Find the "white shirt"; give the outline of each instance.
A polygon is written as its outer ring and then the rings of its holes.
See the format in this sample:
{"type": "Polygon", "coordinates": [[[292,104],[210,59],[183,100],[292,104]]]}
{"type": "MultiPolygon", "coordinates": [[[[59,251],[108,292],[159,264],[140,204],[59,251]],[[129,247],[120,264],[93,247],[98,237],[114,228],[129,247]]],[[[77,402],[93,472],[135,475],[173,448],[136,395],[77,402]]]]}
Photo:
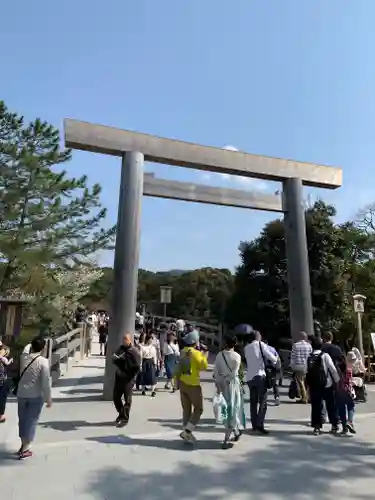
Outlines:
{"type": "Polygon", "coordinates": [[[183,319],[179,319],[176,321],[176,325],[177,331],[183,331],[185,327],[185,321],[183,319]]]}
{"type": "MultiPolygon", "coordinates": [[[[328,353],[323,353],[321,358],[322,360],[323,369],[324,369],[327,379],[326,389],[332,386],[333,382],[333,379],[335,383],[339,383],[340,377],[334,364],[331,357],[328,353]]],[[[315,350],[314,352],[313,350],[313,355],[319,355],[323,352],[320,350],[315,350]]]]}
{"type": "Polygon", "coordinates": [[[157,351],[155,345],[151,344],[147,345],[141,345],[141,349],[140,353],[141,353],[142,360],[148,359],[152,359],[153,360],[155,365],[157,365],[157,360],[158,362],[157,355],[157,351]]]}
{"type": "Polygon", "coordinates": [[[272,354],[268,347],[265,343],[257,341],[253,341],[251,344],[247,344],[244,351],[247,367],[246,380],[251,381],[254,377],[259,376],[263,377],[266,375],[264,362],[263,357],[274,365],[276,365],[278,358],[272,354]],[[263,356],[260,350],[260,345],[261,345],[263,356]]]}
{"type": "Polygon", "coordinates": [[[215,380],[222,379],[230,380],[237,376],[239,372],[241,364],[241,356],[234,351],[230,350],[222,350],[216,357],[214,368],[214,376],[215,380]]]}
{"type": "Polygon", "coordinates": [[[165,343],[163,352],[164,356],[170,355],[172,354],[176,356],[178,356],[180,352],[179,353],[179,348],[178,344],[170,343],[165,343]]]}

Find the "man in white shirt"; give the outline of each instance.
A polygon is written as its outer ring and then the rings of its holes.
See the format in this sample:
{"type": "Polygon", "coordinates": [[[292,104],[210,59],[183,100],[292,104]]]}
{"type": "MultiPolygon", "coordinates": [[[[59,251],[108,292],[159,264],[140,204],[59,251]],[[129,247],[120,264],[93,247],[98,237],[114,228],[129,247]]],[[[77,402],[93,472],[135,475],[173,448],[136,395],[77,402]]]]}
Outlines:
{"type": "Polygon", "coordinates": [[[264,422],[267,410],[267,382],[265,366],[265,360],[276,366],[278,358],[271,352],[266,344],[261,341],[261,336],[259,332],[253,331],[249,336],[249,342],[246,346],[244,351],[247,368],[246,380],[250,391],[250,407],[251,419],[253,431],[257,431],[263,434],[268,434],[264,427],[264,422]]]}

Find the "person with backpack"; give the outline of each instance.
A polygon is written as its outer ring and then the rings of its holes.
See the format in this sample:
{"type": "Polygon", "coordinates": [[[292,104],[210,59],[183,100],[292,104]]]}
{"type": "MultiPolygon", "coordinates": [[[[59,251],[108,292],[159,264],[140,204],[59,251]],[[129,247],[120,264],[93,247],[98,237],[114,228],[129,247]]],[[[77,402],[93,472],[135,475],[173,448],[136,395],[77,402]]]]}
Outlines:
{"type": "Polygon", "coordinates": [[[338,431],[338,416],[335,399],[335,388],[340,381],[340,377],[330,355],[326,353],[322,350],[322,340],[319,336],[312,339],[312,353],[308,359],[307,364],[306,383],[309,389],[311,406],[311,424],[313,428],[314,435],[319,435],[323,426],[322,419],[322,412],[323,402],[325,402],[327,412],[331,428],[331,433],[336,434],[338,431]]]}
{"type": "Polygon", "coordinates": [[[181,404],[183,412],[183,430],[179,435],[185,442],[194,443],[196,440],[193,431],[199,423],[203,410],[203,396],[200,381],[200,372],[208,369],[208,352],[202,352],[197,349],[199,341],[199,334],[197,330],[192,330],[184,336],[184,341],[185,347],[181,350],[179,361],[176,366],[175,377],[180,392],[181,404]]]}
{"type": "Polygon", "coordinates": [[[118,414],[116,421],[117,427],[122,427],[128,424],[132,402],[133,387],[137,376],[140,370],[141,361],[141,357],[138,349],[133,346],[132,341],[132,336],[129,334],[125,334],[123,338],[123,343],[113,355],[113,362],[116,368],[113,396],[113,402],[118,414]],[[124,398],[124,402],[123,404],[122,398],[124,398]]]}

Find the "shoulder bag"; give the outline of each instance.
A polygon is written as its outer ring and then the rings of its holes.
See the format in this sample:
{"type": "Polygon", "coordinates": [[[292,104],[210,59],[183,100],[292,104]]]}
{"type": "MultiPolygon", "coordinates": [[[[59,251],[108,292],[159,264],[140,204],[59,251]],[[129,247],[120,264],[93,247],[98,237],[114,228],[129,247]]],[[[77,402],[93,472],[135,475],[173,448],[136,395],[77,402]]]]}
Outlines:
{"type": "Polygon", "coordinates": [[[13,381],[14,386],[13,391],[12,391],[15,396],[17,396],[18,388],[21,380],[23,376],[27,370],[34,362],[34,361],[40,357],[40,355],[38,355],[29,362],[22,372],[19,377],[14,378],[13,381]]]}
{"type": "Polygon", "coordinates": [[[261,341],[259,341],[259,346],[261,355],[263,360],[266,377],[266,385],[268,389],[272,388],[273,384],[272,383],[273,376],[273,372],[272,368],[266,361],[263,351],[261,343],[261,341]]]}

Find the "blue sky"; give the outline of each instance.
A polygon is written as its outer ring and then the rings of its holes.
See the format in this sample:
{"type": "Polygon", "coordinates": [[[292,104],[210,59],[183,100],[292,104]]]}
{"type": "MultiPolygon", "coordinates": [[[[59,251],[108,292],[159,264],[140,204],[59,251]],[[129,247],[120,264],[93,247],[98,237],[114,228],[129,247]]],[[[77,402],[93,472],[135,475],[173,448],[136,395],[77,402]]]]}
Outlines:
{"type": "MultiPolygon", "coordinates": [[[[12,109],[32,119],[38,116],[60,127],[65,116],[220,147],[230,144],[249,152],[339,166],[344,170],[344,186],[338,191],[305,190],[314,198],[318,196],[337,205],[339,221],[354,217],[360,207],[375,200],[374,137],[375,101],[374,28],[375,0],[135,0],[67,0],[63,2],[2,0],[0,97],[12,109]]],[[[141,266],[148,269],[193,268],[202,266],[233,267],[239,263],[238,243],[257,236],[265,222],[274,218],[272,214],[229,208],[143,198],[141,266]]],[[[116,220],[120,168],[119,159],[76,151],[67,171],[73,175],[87,174],[91,183],[98,182],[104,187],[102,199],[109,212],[108,225],[116,220]]],[[[257,181],[243,185],[237,180],[174,167],[147,164],[147,169],[160,177],[250,189],[275,190],[275,185],[257,181]]],[[[112,265],[113,254],[101,255],[101,263],[112,265]]]]}

